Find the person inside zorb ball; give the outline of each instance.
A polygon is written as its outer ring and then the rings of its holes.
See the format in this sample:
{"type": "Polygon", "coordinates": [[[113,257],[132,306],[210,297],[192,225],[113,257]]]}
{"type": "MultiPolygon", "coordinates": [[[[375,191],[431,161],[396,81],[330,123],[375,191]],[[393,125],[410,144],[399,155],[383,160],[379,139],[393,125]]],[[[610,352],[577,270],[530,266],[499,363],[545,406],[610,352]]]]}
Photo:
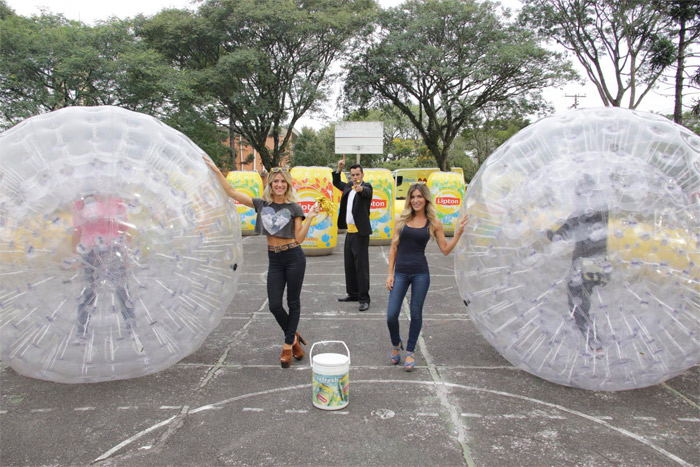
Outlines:
{"type": "Polygon", "coordinates": [[[66,383],[96,382],[142,376],[163,370],[195,351],[220,321],[236,292],[242,260],[241,229],[236,210],[202,160],[203,151],[186,137],[152,117],[114,107],[74,107],[31,118],[0,134],[0,357],[17,372],[30,377],[66,383]]]}
{"type": "Polygon", "coordinates": [[[490,156],[468,186],[463,207],[472,220],[456,250],[455,273],[461,296],[481,334],[512,364],[546,380],[575,387],[598,390],[620,390],[652,386],[677,375],[700,362],[700,137],[658,115],[616,108],[578,110],[544,119],[519,132],[490,156]]]}

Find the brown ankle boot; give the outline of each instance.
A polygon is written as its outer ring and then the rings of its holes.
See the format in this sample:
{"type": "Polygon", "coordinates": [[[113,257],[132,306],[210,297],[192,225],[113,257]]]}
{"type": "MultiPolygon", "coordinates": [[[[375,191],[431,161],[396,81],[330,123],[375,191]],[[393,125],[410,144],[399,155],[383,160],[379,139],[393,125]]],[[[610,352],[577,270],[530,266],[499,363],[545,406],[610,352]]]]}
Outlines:
{"type": "Polygon", "coordinates": [[[280,359],[281,364],[282,368],[289,368],[291,364],[292,356],[292,348],[291,346],[287,347],[286,343],[283,347],[282,353],[280,359]]]}
{"type": "Polygon", "coordinates": [[[292,345],[292,350],[294,358],[298,360],[302,360],[305,356],[305,352],[300,343],[306,345],[308,343],[300,336],[298,332],[295,335],[294,341],[292,345]]]}

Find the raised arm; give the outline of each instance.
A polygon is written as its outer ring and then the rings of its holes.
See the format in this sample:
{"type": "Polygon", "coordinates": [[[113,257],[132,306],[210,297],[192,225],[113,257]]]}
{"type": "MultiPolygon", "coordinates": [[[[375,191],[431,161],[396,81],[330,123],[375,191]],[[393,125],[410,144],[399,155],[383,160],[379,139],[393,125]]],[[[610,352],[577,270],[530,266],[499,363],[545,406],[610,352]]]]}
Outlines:
{"type": "Polygon", "coordinates": [[[435,235],[438,246],[441,251],[445,256],[449,255],[457,244],[463,232],[468,220],[468,215],[465,214],[463,217],[459,218],[458,226],[454,233],[452,241],[447,242],[444,232],[443,224],[440,221],[435,227],[435,235]]]}
{"type": "Polygon", "coordinates": [[[215,173],[220,184],[228,196],[232,198],[236,201],[250,208],[254,208],[253,202],[251,197],[243,193],[238,192],[234,188],[226,179],[220,170],[213,162],[211,159],[204,155],[202,157],[207,166],[215,173]]]}
{"type": "Polygon", "coordinates": [[[342,159],[338,162],[338,170],[332,173],[333,185],[339,190],[343,191],[346,185],[346,183],[341,180],[341,176],[342,170],[345,164],[345,154],[342,159]]]}
{"type": "Polygon", "coordinates": [[[310,228],[312,221],[312,219],[318,215],[319,211],[318,203],[316,203],[311,209],[307,215],[305,220],[303,222],[301,217],[295,217],[295,241],[300,244],[304,242],[310,228]]]}

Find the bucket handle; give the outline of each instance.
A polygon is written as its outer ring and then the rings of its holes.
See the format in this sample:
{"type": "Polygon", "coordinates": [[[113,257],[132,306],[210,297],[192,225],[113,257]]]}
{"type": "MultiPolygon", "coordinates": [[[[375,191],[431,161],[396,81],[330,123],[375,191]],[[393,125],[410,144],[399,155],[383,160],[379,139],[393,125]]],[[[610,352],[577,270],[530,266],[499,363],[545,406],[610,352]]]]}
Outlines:
{"type": "Polygon", "coordinates": [[[350,362],[350,353],[348,348],[344,341],[334,340],[331,340],[327,341],[323,341],[315,342],[312,346],[310,350],[309,361],[312,366],[313,364],[313,350],[316,345],[319,344],[339,343],[343,345],[345,348],[347,353],[348,359],[348,365],[350,362]]]}

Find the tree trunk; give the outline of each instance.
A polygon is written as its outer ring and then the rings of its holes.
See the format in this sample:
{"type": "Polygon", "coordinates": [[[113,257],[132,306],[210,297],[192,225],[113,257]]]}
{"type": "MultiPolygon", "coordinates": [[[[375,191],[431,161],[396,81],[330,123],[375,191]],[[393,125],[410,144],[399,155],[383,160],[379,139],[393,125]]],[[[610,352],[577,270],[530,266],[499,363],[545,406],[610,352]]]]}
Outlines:
{"type": "MultiPolygon", "coordinates": [[[[237,170],[236,161],[235,138],[234,126],[233,124],[234,120],[234,116],[233,112],[229,109],[229,120],[228,125],[229,141],[231,161],[232,165],[231,166],[231,170],[237,170]]],[[[241,164],[240,170],[243,169],[241,164]]]]}
{"type": "Polygon", "coordinates": [[[683,83],[683,79],[685,52],[686,44],[685,39],[686,25],[686,21],[684,17],[681,17],[680,21],[678,54],[676,75],[675,80],[675,90],[674,113],[673,118],[675,123],[682,124],[682,105],[683,83]]]}

